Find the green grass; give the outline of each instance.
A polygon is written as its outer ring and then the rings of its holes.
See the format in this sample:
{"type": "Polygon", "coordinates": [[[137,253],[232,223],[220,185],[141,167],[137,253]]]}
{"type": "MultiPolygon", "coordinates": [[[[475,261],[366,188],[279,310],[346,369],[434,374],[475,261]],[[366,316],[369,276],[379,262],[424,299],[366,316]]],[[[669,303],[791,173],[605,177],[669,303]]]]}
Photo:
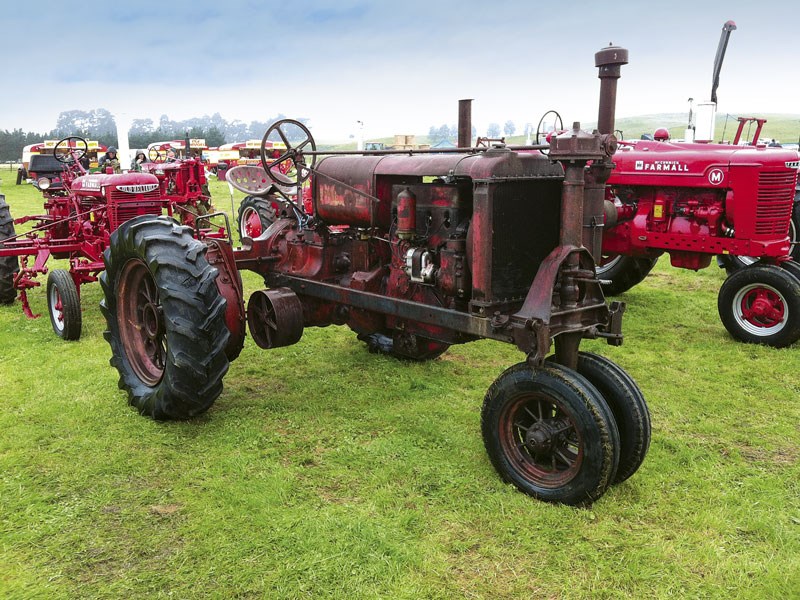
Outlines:
{"type": "MultiPolygon", "coordinates": [[[[205,416],[186,423],[156,423],[140,416],[127,405],[103,339],[99,284],[83,286],[83,338],[68,344],[56,339],[46,318],[27,320],[16,305],[0,309],[0,598],[281,598],[285,597],[398,598],[789,598],[800,591],[800,355],[797,348],[778,350],[734,343],[719,323],[715,296],[724,276],[715,266],[698,273],[676,270],[663,258],[651,277],[626,295],[625,345],[613,349],[596,340],[582,346],[611,357],[631,373],[647,396],[653,418],[653,443],[643,467],[629,481],[614,487],[589,510],[538,503],[501,482],[484,454],[479,425],[482,395],[503,369],[523,358],[514,348],[489,341],[454,347],[439,360],[415,365],[370,354],[346,328],[308,329],[297,346],[262,352],[250,340],[226,377],[224,393],[205,416]]],[[[41,211],[41,199],[31,186],[13,186],[13,172],[0,171],[1,188],[16,215],[41,211]]],[[[227,186],[211,185],[218,207],[229,206],[227,186]]],[[[43,289],[30,293],[35,310],[46,311],[43,289]]],[[[258,277],[245,277],[247,293],[258,288],[258,277]]]]}

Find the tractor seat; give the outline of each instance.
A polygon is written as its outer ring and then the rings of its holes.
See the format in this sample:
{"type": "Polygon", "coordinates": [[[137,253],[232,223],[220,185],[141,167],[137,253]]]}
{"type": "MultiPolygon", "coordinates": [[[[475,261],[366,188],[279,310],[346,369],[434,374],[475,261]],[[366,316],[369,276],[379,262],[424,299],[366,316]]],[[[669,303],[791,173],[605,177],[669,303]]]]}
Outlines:
{"type": "Polygon", "coordinates": [[[236,189],[248,195],[260,197],[264,197],[272,192],[274,185],[272,181],[268,176],[265,169],[259,165],[238,165],[228,170],[225,177],[228,182],[236,189]]]}

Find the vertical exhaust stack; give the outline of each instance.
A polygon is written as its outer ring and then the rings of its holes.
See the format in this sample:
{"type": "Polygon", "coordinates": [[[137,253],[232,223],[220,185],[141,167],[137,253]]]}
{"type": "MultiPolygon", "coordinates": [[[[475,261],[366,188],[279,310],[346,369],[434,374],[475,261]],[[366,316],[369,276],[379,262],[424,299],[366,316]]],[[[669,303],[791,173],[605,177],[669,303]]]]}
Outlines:
{"type": "Polygon", "coordinates": [[[628,63],[628,50],[620,47],[610,45],[595,54],[595,65],[599,70],[598,76],[601,81],[600,97],[598,119],[598,131],[602,134],[613,134],[615,127],[615,117],[617,82],[621,75],[621,66],[628,63]]]}
{"type": "Polygon", "coordinates": [[[458,148],[467,148],[471,147],[472,128],[471,113],[472,99],[461,99],[459,102],[458,125],[458,148]]]}
{"type": "MultiPolygon", "coordinates": [[[[585,173],[585,187],[583,229],[583,244],[591,253],[596,263],[600,262],[602,255],[602,237],[604,225],[605,203],[605,183],[610,175],[613,165],[611,157],[612,151],[603,160],[593,161],[591,168],[585,173]]],[[[598,76],[601,81],[598,116],[598,132],[607,139],[604,144],[617,145],[614,137],[617,88],[617,81],[621,75],[621,66],[628,63],[628,49],[610,45],[595,54],[595,66],[599,69],[598,76]]]]}

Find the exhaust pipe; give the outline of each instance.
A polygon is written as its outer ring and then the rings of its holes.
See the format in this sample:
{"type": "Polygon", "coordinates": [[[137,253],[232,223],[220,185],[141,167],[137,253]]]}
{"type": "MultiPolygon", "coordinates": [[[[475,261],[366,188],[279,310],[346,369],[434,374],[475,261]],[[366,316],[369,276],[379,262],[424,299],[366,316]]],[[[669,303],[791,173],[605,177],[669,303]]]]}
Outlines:
{"type": "Polygon", "coordinates": [[[471,147],[472,128],[471,113],[472,99],[461,99],[459,102],[458,125],[458,148],[467,148],[471,147]]]}

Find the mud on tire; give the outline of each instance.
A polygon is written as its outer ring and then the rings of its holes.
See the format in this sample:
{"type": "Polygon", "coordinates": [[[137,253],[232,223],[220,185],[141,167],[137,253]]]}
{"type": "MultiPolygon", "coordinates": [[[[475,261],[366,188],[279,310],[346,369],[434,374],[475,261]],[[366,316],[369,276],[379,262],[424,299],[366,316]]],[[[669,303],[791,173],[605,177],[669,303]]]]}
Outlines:
{"type": "Polygon", "coordinates": [[[110,245],[104,254],[106,270],[100,277],[105,297],[100,306],[108,324],[104,336],[111,346],[112,356],[110,363],[120,373],[119,388],[127,391],[130,403],[142,413],[156,419],[187,419],[205,412],[222,392],[222,380],[229,366],[225,351],[229,333],[225,324],[226,303],[215,283],[217,272],[205,259],[206,246],[192,237],[191,230],[166,217],[141,216],[124,223],[112,236],[110,245]]]}

